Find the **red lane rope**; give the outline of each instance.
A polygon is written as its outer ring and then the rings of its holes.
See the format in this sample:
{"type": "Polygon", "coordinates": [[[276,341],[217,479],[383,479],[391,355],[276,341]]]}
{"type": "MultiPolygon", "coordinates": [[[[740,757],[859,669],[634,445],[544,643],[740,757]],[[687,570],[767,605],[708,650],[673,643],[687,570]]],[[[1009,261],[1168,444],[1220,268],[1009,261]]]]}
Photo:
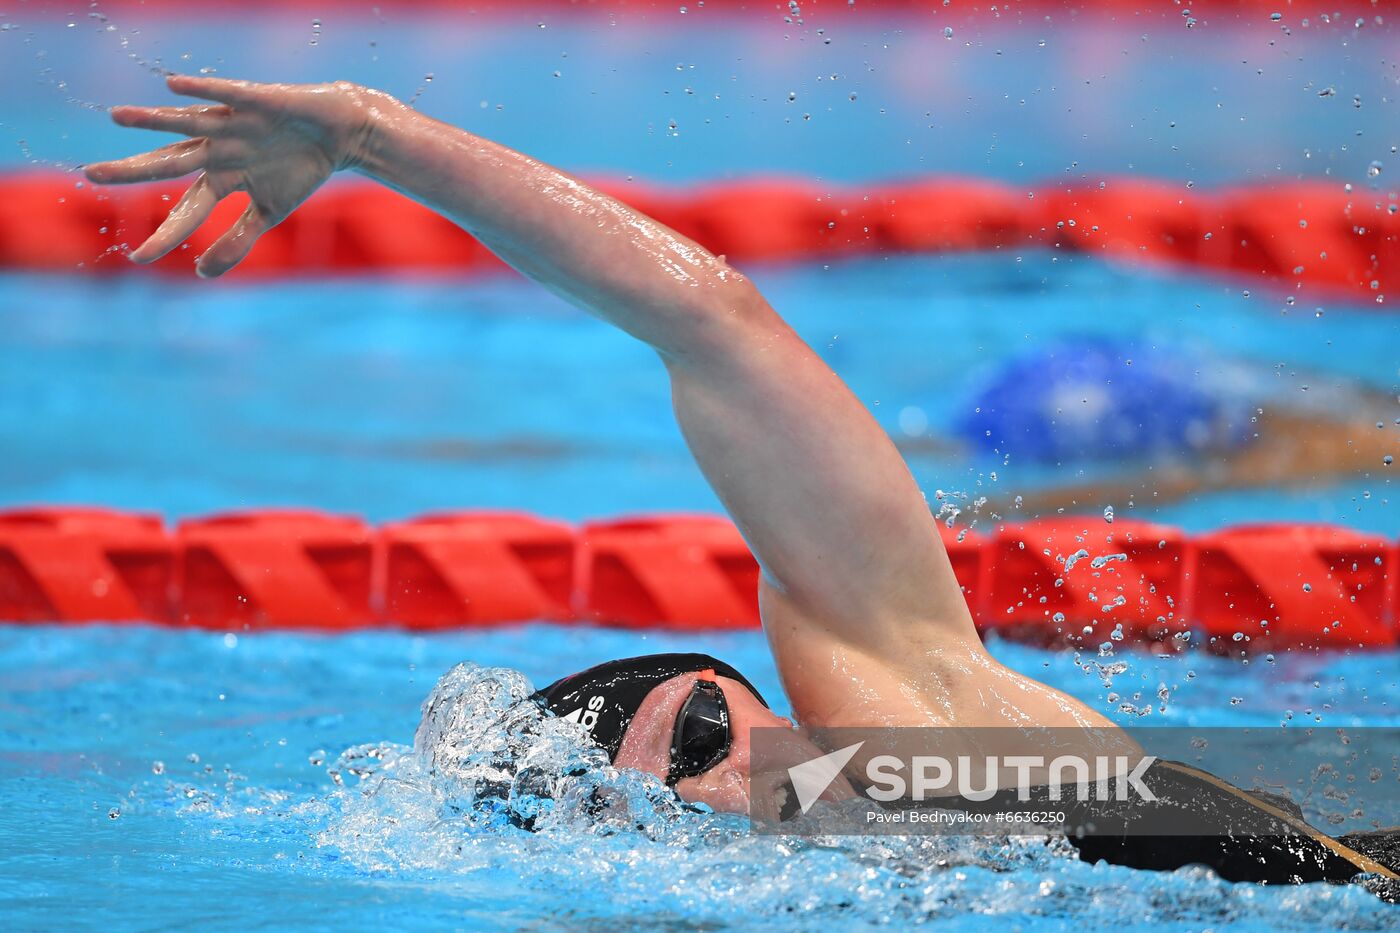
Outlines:
{"type": "MultiPolygon", "coordinates": [[[[1119,177],[1080,187],[1048,187],[1032,191],[989,180],[934,177],[863,189],[830,187],[796,179],[753,179],[677,190],[605,180],[599,186],[732,261],[787,261],[859,255],[1043,248],[1092,254],[1132,263],[1153,263],[1248,276],[1287,290],[1310,288],[1381,303],[1400,272],[1400,209],[1389,196],[1326,182],[1297,182],[1197,191],[1164,182],[1119,177]]],[[[370,182],[331,185],[262,239],[236,274],[243,277],[384,272],[455,273],[500,270],[501,264],[466,232],[421,206],[370,182]]],[[[170,185],[98,190],[59,173],[23,173],[0,179],[0,268],[111,273],[132,269],[121,253],[149,236],[170,209],[181,188],[170,185]]],[[[193,261],[244,209],[240,195],[227,199],[188,244],[154,266],[171,275],[193,275],[193,261]]]]}
{"type": "MultiPolygon", "coordinates": [[[[0,511],[0,620],[15,622],[148,621],[226,631],[290,628],[342,631],[384,625],[430,630],[482,627],[535,619],[678,630],[758,628],[758,566],[731,522],[716,516],[656,515],[571,525],[514,512],[454,512],[372,527],[358,518],[305,510],[248,511],[187,520],[170,530],[157,517],[98,508],[39,507],[0,511]]],[[[1196,645],[1221,654],[1267,651],[1396,647],[1398,639],[1400,549],[1392,539],[1339,527],[1283,524],[1244,526],[1193,536],[1168,526],[1124,519],[1058,518],[1000,527],[988,534],[940,529],[978,628],[1018,640],[1094,648],[1106,642],[1173,651],[1196,645]]]]}

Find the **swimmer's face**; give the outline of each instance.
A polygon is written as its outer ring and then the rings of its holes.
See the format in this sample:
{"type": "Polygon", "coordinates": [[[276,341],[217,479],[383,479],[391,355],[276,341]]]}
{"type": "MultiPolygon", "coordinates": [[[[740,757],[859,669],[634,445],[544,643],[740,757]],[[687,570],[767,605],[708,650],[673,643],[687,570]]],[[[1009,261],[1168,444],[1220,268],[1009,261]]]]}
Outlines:
{"type": "MultiPolygon", "coordinates": [[[[720,812],[749,813],[751,799],[757,801],[757,815],[776,820],[789,780],[786,768],[826,753],[804,737],[790,720],[773,714],[740,682],[721,676],[714,678],[724,693],[729,710],[732,741],[727,756],[703,774],[678,780],[674,788],[685,801],[705,804],[720,812]],[[773,758],[773,765],[762,772],[751,772],[750,729],[775,727],[788,729],[776,755],[765,754],[765,759],[773,758]]],[[[681,674],[656,686],[642,703],[625,734],[615,764],[646,771],[665,779],[670,768],[670,751],[677,717],[700,674],[681,674]]],[[[836,799],[854,793],[843,779],[838,779],[824,796],[836,799]]]]}

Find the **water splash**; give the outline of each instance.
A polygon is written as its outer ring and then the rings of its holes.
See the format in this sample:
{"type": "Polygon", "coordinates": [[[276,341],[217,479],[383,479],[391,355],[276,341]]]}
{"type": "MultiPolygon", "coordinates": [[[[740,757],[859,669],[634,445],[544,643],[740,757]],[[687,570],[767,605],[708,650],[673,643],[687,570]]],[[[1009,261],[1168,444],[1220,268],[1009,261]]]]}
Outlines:
{"type": "MultiPolygon", "coordinates": [[[[1091,914],[1102,921],[1170,899],[1179,917],[1210,924],[1257,915],[1260,906],[1253,886],[1226,884],[1201,867],[1158,873],[1084,864],[1065,839],[956,836],[769,836],[752,834],[745,818],[682,805],[656,777],[612,768],[576,724],[547,716],[528,700],[531,685],[517,671],[464,664],[449,670],[426,699],[413,745],[365,745],[346,750],[331,770],[360,778],[321,801],[290,808],[272,797],[264,804],[272,811],[319,815],[318,847],[355,872],[391,873],[432,886],[486,885],[481,894],[506,902],[538,903],[542,893],[571,919],[686,917],[691,924],[793,927],[794,917],[842,919],[847,927],[882,927],[986,913],[1061,922],[1091,914]]],[[[1270,907],[1289,918],[1304,905],[1301,929],[1338,904],[1316,907],[1316,898],[1344,901],[1350,911],[1374,910],[1366,892],[1328,889],[1302,897],[1286,890],[1268,896],[1287,901],[1270,907]]]]}
{"type": "MultiPolygon", "coordinates": [[[[412,747],[392,744],[362,745],[346,750],[328,770],[340,787],[319,805],[323,823],[315,842],[361,870],[473,873],[518,863],[562,886],[617,885],[623,873],[626,898],[641,906],[662,896],[674,906],[677,897],[715,908],[706,891],[733,896],[737,885],[755,903],[788,904],[804,878],[839,875],[902,887],[915,879],[947,886],[954,870],[974,868],[1000,872],[1024,863],[1039,865],[1074,858],[1068,843],[1005,837],[882,837],[860,838],[761,836],[750,833],[746,816],[718,813],[682,802],[655,776],[613,767],[578,724],[547,715],[529,699],[532,687],[519,672],[462,663],[448,672],[428,695],[412,747]],[[754,864],[768,865],[772,875],[754,874],[754,864]]],[[[854,885],[810,885],[837,899],[848,899],[854,885]]]]}
{"type": "MultiPolygon", "coordinates": [[[[270,688],[307,669],[307,657],[293,654],[284,668],[267,670],[266,658],[288,655],[298,639],[262,635],[241,640],[232,657],[263,646],[226,675],[247,681],[236,713],[258,712],[259,728],[245,739],[222,723],[203,731],[197,755],[192,745],[160,746],[160,774],[151,755],[87,791],[99,833],[130,834],[154,829],[156,841],[178,836],[222,871],[245,872],[252,866],[279,891],[334,893],[358,921],[388,917],[397,909],[473,927],[670,925],[683,928],[888,929],[943,919],[964,925],[989,916],[1004,925],[1040,929],[1121,925],[1125,915],[1149,915],[1169,902],[1177,925],[1194,928],[1230,926],[1293,930],[1386,928],[1389,908],[1359,887],[1264,888],[1227,884],[1200,868],[1158,873],[1081,862],[1066,843],[1015,838],[762,836],[749,833],[746,819],[684,807],[650,776],[612,770],[568,723],[549,723],[522,702],[530,686],[513,670],[455,667],[431,693],[413,742],[357,745],[338,758],[320,749],[339,717],[268,716],[283,698],[270,688]],[[482,787],[475,810],[464,784],[494,782],[502,750],[514,746],[549,761],[543,781],[568,793],[551,792],[533,833],[496,810],[499,791],[482,787]],[[330,762],[345,784],[311,779],[306,763],[317,769],[330,762]],[[282,754],[264,755],[284,733],[289,741],[282,754]],[[595,790],[624,802],[600,809],[595,790]],[[385,908],[357,900],[372,889],[385,908]],[[580,759],[585,773],[561,774],[580,759]]],[[[1346,712],[1369,711],[1377,697],[1335,691],[1334,683],[1365,683],[1384,667],[1371,659],[1284,658],[1290,702],[1302,711],[1322,695],[1346,712]]],[[[1200,683],[1184,691],[1186,712],[1237,722],[1251,704],[1230,708],[1227,697],[1259,689],[1265,680],[1244,680],[1237,664],[1199,654],[1200,683]]],[[[338,688],[344,704],[393,675],[384,657],[409,635],[300,646],[318,657],[354,658],[338,688]]],[[[1184,688],[1180,659],[1137,659],[1147,675],[1126,686],[1119,674],[1118,703],[1184,688]]],[[[1021,669],[1046,667],[1051,684],[1067,684],[1082,676],[1067,656],[1003,644],[998,657],[1021,669]]],[[[136,664],[110,664],[113,643],[135,658],[151,657],[150,642],[169,646],[170,633],[122,631],[93,661],[125,672],[136,664]]],[[[456,640],[388,654],[444,667],[463,653],[491,656],[475,635],[469,648],[456,640]]],[[[198,709],[193,678],[183,692],[164,698],[157,712],[174,724],[198,709]]],[[[52,640],[76,637],[66,630],[22,635],[50,653],[52,640]]],[[[227,652],[218,636],[181,636],[201,651],[227,652]]],[[[507,760],[510,787],[530,789],[532,778],[507,760]]],[[[138,717],[116,717],[128,741],[145,725],[138,717]]],[[[408,733],[416,721],[394,714],[384,728],[408,733]]],[[[129,691],[131,710],[150,703],[150,688],[129,691]]],[[[75,696],[58,694],[53,709],[69,708],[75,696]]],[[[422,701],[421,686],[399,700],[422,701]]]]}
{"type": "Polygon", "coordinates": [[[355,864],[372,869],[391,865],[448,868],[468,837],[571,836],[634,830],[651,839],[667,834],[681,818],[700,811],[681,802],[656,776],[614,768],[580,725],[545,713],[530,697],[532,686],[515,670],[460,664],[445,674],[425,700],[413,747],[392,744],[356,746],[343,752],[328,770],[336,784],[345,785],[347,773],[359,782],[333,794],[332,804],[338,812],[317,841],[337,848],[355,864]]]}

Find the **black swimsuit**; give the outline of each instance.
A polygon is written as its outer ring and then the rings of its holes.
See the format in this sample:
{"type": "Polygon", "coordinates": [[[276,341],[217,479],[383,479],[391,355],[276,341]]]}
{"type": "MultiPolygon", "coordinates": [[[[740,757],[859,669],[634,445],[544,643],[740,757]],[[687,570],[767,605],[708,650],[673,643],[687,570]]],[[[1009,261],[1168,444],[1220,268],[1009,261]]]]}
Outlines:
{"type": "Polygon", "coordinates": [[[1344,882],[1364,872],[1395,875],[1396,849],[1400,847],[1400,829],[1332,838],[1307,825],[1295,804],[1285,798],[1257,792],[1246,792],[1203,771],[1172,761],[1156,761],[1146,772],[1142,780],[1159,799],[1153,803],[1138,801],[1105,815],[1097,804],[1090,818],[1096,822],[1084,832],[1068,834],[1083,859],[1146,869],[1171,870],[1190,864],[1206,864],[1227,880],[1271,883],[1344,882]],[[1152,817],[1174,819],[1188,826],[1199,826],[1200,834],[1138,835],[1127,833],[1132,820],[1152,817]],[[1147,815],[1145,807],[1157,811],[1147,815]]]}
{"type": "MultiPolygon", "coordinates": [[[[1376,876],[1372,889],[1387,901],[1400,902],[1400,828],[1329,837],[1304,822],[1301,811],[1290,800],[1265,793],[1244,791],[1208,773],[1177,762],[1158,759],[1140,778],[1158,799],[1154,802],[1080,802],[1053,800],[1045,787],[1033,796],[1032,805],[1065,812],[1065,834],[1084,860],[1152,870],[1172,870],[1192,864],[1207,865],[1227,881],[1269,883],[1346,882],[1364,873],[1376,876]],[[1141,832],[1143,825],[1171,825],[1171,836],[1141,832]]],[[[1014,791],[1002,791],[987,801],[975,802],[957,796],[919,805],[974,812],[994,812],[1028,805],[1014,803],[1014,791]]]]}

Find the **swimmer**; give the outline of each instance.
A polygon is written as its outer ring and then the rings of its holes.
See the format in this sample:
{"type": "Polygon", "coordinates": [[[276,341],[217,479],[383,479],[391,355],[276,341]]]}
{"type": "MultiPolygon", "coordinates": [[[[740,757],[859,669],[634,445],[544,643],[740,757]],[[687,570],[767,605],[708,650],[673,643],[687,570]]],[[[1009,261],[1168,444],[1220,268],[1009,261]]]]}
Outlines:
{"type": "MultiPolygon", "coordinates": [[[[435,121],[384,93],[345,83],[314,85],[263,84],[209,77],[170,76],[170,90],[205,102],[187,106],[116,106],[111,117],[120,125],[182,134],[187,138],[140,155],[86,166],[91,181],[111,185],[198,176],[158,229],[129,256],[143,264],[167,255],[202,225],[220,200],[240,190],[251,198],[246,211],[195,262],[200,277],[220,277],[248,255],[260,236],[289,215],[337,171],[357,172],[401,192],[455,221],[518,271],[654,348],[669,374],[676,417],[699,466],[745,537],[763,569],[758,594],[765,633],[796,718],[807,728],[958,727],[948,733],[972,736],[980,726],[1075,729],[1118,752],[1141,753],[1127,735],[1086,705],[996,661],[982,646],[926,501],[890,438],[834,372],[796,335],[745,276],[694,242],[550,166],[470,133],[435,121]]],[[[783,762],[793,765],[825,753],[789,720],[776,715],[740,671],[704,655],[665,655],[611,662],[566,678],[539,691],[541,704],[584,725],[618,765],[654,773],[686,800],[746,813],[752,799],[777,798],[786,768],[751,769],[750,728],[782,727],[791,738],[783,762]]],[[[1253,880],[1335,879],[1387,868],[1313,830],[1319,870],[1310,874],[1291,865],[1259,869],[1260,858],[1249,858],[1253,880]]],[[[1090,856],[1149,867],[1176,867],[1171,858],[1125,842],[1123,852],[1104,844],[1090,856]]],[[[1208,854],[1185,853],[1184,860],[1225,865],[1208,854]]],[[[837,780],[829,795],[850,794],[851,786],[837,780]]],[[[951,746],[945,755],[979,752],[951,746]]],[[[1245,794],[1222,784],[1220,794],[1245,794]]]]}

